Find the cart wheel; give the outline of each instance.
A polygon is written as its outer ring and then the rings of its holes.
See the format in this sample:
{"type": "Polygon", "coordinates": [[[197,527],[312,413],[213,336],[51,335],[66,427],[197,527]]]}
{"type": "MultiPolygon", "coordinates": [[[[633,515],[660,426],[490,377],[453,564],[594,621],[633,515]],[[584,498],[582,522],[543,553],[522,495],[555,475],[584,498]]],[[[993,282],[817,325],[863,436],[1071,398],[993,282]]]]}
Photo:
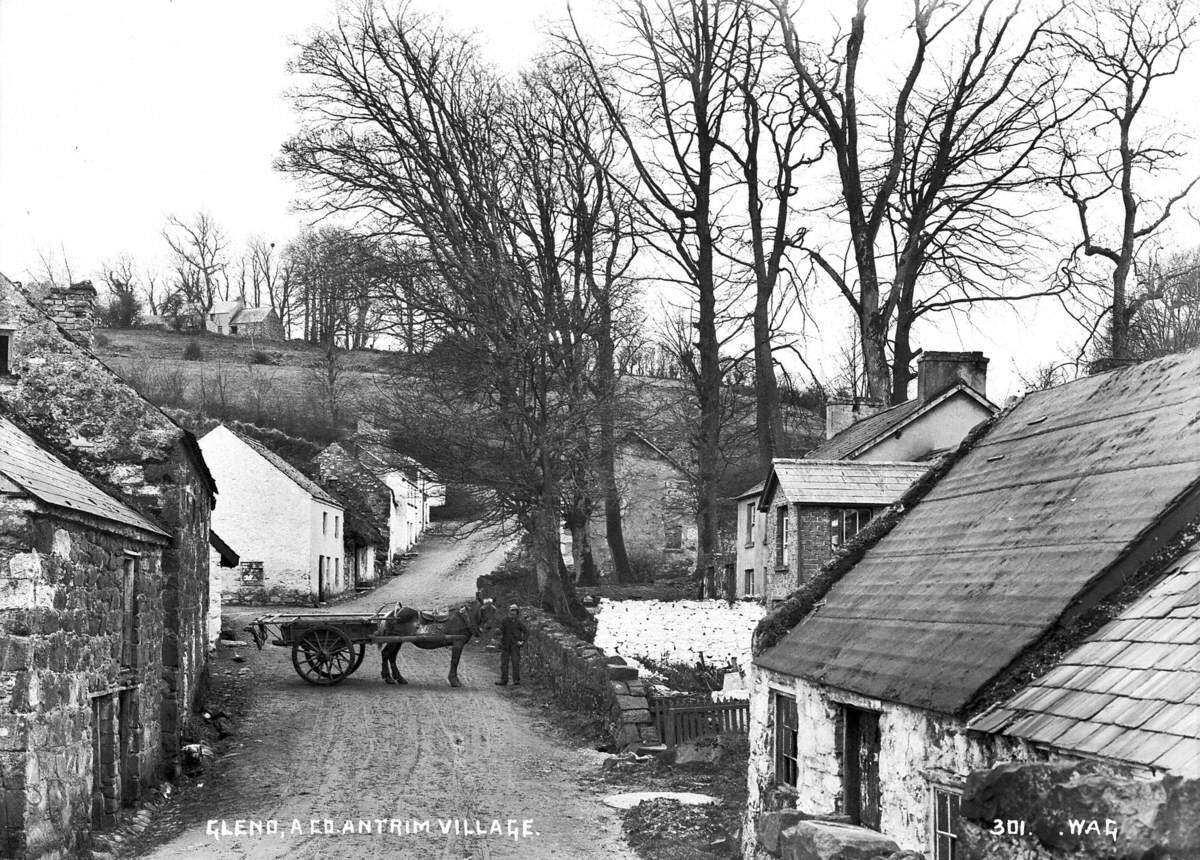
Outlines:
{"type": "Polygon", "coordinates": [[[339,683],[349,676],[356,666],[356,657],[353,644],[347,635],[334,627],[318,627],[306,631],[293,646],[292,653],[293,664],[297,674],[307,682],[316,685],[331,685],[339,683]]]}
{"type": "Polygon", "coordinates": [[[358,650],[357,655],[352,666],[347,674],[347,676],[354,673],[359,668],[363,661],[365,654],[366,645],[364,643],[358,645],[358,650]]]}

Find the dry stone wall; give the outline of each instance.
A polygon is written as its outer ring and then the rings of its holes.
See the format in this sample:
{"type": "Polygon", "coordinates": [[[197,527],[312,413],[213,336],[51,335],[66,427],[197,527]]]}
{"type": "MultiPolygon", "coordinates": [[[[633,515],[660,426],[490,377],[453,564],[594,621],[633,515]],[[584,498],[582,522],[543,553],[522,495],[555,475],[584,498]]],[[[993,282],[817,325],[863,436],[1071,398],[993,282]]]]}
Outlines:
{"type": "Polygon", "coordinates": [[[751,642],[754,629],[765,613],[764,607],[755,602],[744,602],[731,605],[718,601],[622,601],[602,600],[597,611],[596,645],[608,652],[631,658],[692,665],[704,660],[708,664],[723,665],[734,659],[743,667],[751,662],[751,642]]]}
{"type": "Polygon", "coordinates": [[[661,742],[657,730],[652,723],[646,689],[635,667],[628,666],[620,656],[609,656],[601,649],[581,639],[547,614],[537,610],[525,610],[522,616],[529,633],[521,662],[527,673],[549,684],[561,701],[573,708],[592,712],[603,718],[615,751],[624,751],[661,742]]]}

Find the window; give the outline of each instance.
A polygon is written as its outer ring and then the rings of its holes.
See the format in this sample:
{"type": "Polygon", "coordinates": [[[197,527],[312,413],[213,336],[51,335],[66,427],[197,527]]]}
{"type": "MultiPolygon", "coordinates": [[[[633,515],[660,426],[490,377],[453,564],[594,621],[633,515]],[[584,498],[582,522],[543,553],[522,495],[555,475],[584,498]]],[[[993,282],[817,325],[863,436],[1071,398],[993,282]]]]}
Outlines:
{"type": "Polygon", "coordinates": [[[127,554],[123,562],[122,603],[123,622],[121,642],[122,649],[121,662],[122,666],[131,670],[137,668],[137,617],[138,616],[136,586],[139,559],[135,556],[127,554]]]}
{"type": "Polygon", "coordinates": [[[10,357],[10,345],[12,332],[7,331],[0,331],[0,376],[11,376],[10,357]]]}
{"type": "Polygon", "coordinates": [[[674,522],[665,524],[665,547],[669,550],[675,550],[682,549],[682,524],[678,522],[674,522]]]}
{"type": "Polygon", "coordinates": [[[335,515],[334,520],[334,536],[339,538],[340,534],[340,516],[335,515]]]}
{"type": "Polygon", "coordinates": [[[231,325],[230,328],[230,333],[234,335],[238,335],[238,326],[236,325],[231,325]]]}
{"type": "Polygon", "coordinates": [[[745,546],[753,546],[755,542],[754,528],[755,524],[756,507],[756,503],[752,502],[746,504],[745,515],[745,546]]]}
{"type": "Polygon", "coordinates": [[[341,588],[341,559],[336,557],[333,559],[334,565],[334,573],[335,587],[341,588]]]}
{"type": "Polygon", "coordinates": [[[959,825],[959,813],[961,798],[960,792],[946,787],[935,786],[932,791],[932,834],[933,860],[955,860],[957,836],[959,825]]]}
{"type": "Polygon", "coordinates": [[[786,567],[789,563],[789,524],[788,509],[786,505],[781,505],[776,508],[776,567],[786,567]]]}
{"type": "Polygon", "coordinates": [[[328,513],[323,511],[322,516],[322,533],[327,535],[328,519],[328,513]]]}
{"type": "Polygon", "coordinates": [[[798,785],[798,717],[796,699],[792,696],[779,692],[772,692],[775,700],[774,715],[775,783],[793,786],[798,785]]]}
{"type": "Polygon", "coordinates": [[[747,596],[755,596],[755,584],[754,569],[751,568],[744,571],[744,594],[747,596]]]}
{"type": "Polygon", "coordinates": [[[844,508],[831,511],[830,528],[830,536],[831,548],[835,550],[851,540],[865,527],[872,517],[874,512],[872,508],[844,508]]]}

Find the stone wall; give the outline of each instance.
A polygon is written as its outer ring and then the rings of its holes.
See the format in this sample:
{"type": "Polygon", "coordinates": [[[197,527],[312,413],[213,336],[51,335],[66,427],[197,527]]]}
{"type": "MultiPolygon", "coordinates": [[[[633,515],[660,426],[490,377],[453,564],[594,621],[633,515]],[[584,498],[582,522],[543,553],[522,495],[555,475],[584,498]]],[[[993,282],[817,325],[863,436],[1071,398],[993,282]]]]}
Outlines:
{"type": "Polygon", "coordinates": [[[27,295],[0,275],[0,327],[14,329],[11,351],[14,378],[0,386],[0,397],[8,411],[69,458],[71,466],[162,526],[173,538],[163,554],[161,569],[165,637],[164,654],[166,686],[162,721],[166,776],[172,772],[170,763],[179,745],[180,735],[189,731],[207,652],[205,617],[208,603],[208,536],[212,503],[211,482],[193,438],[61,330],[31,303],[27,295]]]}
{"type": "Polygon", "coordinates": [[[608,656],[600,649],[584,641],[548,615],[538,610],[526,609],[521,613],[529,634],[522,656],[523,670],[552,686],[559,699],[572,708],[595,713],[603,719],[614,748],[618,752],[661,742],[657,731],[652,724],[646,690],[635,669],[618,656],[608,656]]]}
{"type": "Polygon", "coordinates": [[[723,665],[734,659],[742,666],[749,665],[751,657],[751,637],[757,623],[765,614],[765,608],[754,602],[743,602],[730,605],[722,601],[677,601],[637,600],[617,601],[604,599],[600,602],[596,615],[597,627],[594,644],[606,651],[632,658],[692,665],[703,659],[708,664],[723,665]]]}
{"type": "Polygon", "coordinates": [[[160,707],[164,670],[163,592],[161,588],[160,548],[135,531],[111,524],[99,527],[88,518],[47,515],[25,499],[0,497],[0,787],[0,855],[26,857],[77,855],[94,824],[110,824],[123,804],[134,802],[158,780],[163,754],[160,707]],[[133,651],[126,651],[122,637],[126,619],[125,582],[127,561],[131,566],[135,604],[133,651]]]}
{"type": "Polygon", "coordinates": [[[1149,779],[1143,775],[1121,774],[1098,763],[1058,762],[1054,763],[1010,764],[970,774],[962,798],[958,855],[963,860],[1087,860],[1091,858],[1200,858],[1200,779],[1171,776],[1149,779]]]}
{"type": "Polygon", "coordinates": [[[809,816],[832,816],[843,812],[842,767],[838,730],[840,706],[847,705],[879,713],[880,748],[878,766],[882,832],[905,850],[928,851],[932,788],[936,785],[960,786],[970,772],[1004,761],[1033,759],[1034,754],[1023,741],[967,732],[961,720],[896,704],[820,687],[802,679],[754,667],[750,673],[750,754],[746,833],[751,839],[746,851],[753,851],[753,824],[760,813],[792,807],[809,816]],[[795,787],[778,786],[775,776],[773,695],[779,693],[795,697],[798,720],[798,783],[795,787]]]}

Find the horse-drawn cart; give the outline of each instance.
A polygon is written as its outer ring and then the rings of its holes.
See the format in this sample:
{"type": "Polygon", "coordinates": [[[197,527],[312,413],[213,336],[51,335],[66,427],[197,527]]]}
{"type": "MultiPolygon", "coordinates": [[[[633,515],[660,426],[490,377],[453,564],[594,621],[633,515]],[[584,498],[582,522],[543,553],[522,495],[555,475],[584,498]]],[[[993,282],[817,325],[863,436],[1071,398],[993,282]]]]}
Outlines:
{"type": "Polygon", "coordinates": [[[451,674],[453,684],[456,679],[457,656],[471,635],[478,630],[479,609],[469,612],[464,608],[452,613],[437,614],[405,609],[403,615],[398,615],[399,605],[388,604],[373,615],[274,613],[257,617],[246,629],[260,651],[266,642],[292,648],[292,663],[297,674],[308,683],[316,685],[332,685],[340,683],[356,671],[363,661],[368,644],[398,646],[405,642],[412,642],[423,648],[451,646],[454,650],[451,674]],[[464,619],[460,625],[454,625],[460,615],[464,619]]]}

